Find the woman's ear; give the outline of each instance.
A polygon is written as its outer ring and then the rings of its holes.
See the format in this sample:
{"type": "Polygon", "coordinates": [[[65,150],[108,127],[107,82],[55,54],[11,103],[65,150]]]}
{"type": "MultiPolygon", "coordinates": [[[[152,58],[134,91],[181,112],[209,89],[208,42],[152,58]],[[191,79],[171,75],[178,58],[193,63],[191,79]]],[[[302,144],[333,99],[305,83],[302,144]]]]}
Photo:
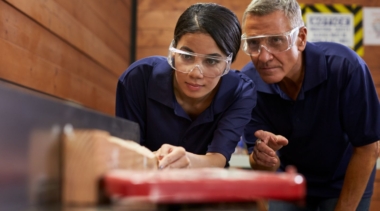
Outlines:
{"type": "Polygon", "coordinates": [[[298,36],[299,41],[298,44],[298,49],[299,51],[303,51],[305,49],[307,41],[307,28],[305,27],[303,27],[298,30],[300,30],[298,36]]]}

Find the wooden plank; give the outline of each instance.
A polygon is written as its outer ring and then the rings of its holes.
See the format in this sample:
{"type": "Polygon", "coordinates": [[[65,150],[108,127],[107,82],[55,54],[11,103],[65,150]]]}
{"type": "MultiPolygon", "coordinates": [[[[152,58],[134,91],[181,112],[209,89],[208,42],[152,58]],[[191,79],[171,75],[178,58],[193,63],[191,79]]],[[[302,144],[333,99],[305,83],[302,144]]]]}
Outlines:
{"type": "Polygon", "coordinates": [[[12,7],[0,0],[0,10],[2,11],[0,14],[0,37],[50,62],[75,75],[80,78],[82,78],[110,92],[114,92],[116,88],[116,82],[118,77],[122,71],[117,75],[100,66],[100,65],[95,62],[45,29],[12,7]]]}
{"type": "Polygon", "coordinates": [[[156,47],[152,48],[138,48],[136,52],[136,59],[138,60],[147,57],[151,56],[155,56],[157,55],[166,57],[168,54],[168,47],[156,47]]]}
{"type": "MultiPolygon", "coordinates": [[[[94,11],[92,9],[88,3],[92,2],[92,5],[101,5],[99,4],[93,4],[98,2],[97,1],[83,1],[61,0],[54,0],[62,7],[73,17],[81,24],[97,36],[111,49],[117,53],[123,58],[130,58],[130,45],[129,47],[130,34],[128,33],[123,36],[119,36],[111,26],[109,23],[114,22],[116,15],[110,16],[108,20],[101,17],[94,11]]],[[[125,7],[123,7],[121,13],[125,14],[129,12],[125,7]]],[[[123,21],[126,23],[129,23],[130,19],[129,17],[123,21]]],[[[126,28],[129,24],[124,24],[124,26],[120,26],[126,28]]]]}
{"type": "Polygon", "coordinates": [[[105,112],[109,114],[114,114],[115,102],[114,104],[115,93],[105,91],[101,88],[72,74],[58,66],[23,49],[1,38],[0,39],[0,47],[4,53],[0,58],[0,78],[11,81],[42,92],[79,103],[86,107],[105,112]],[[95,102],[98,97],[108,98],[102,102],[102,106],[95,102]]]}
{"type": "Polygon", "coordinates": [[[122,58],[111,49],[100,39],[94,34],[86,28],[67,12],[67,11],[54,1],[34,0],[35,1],[23,0],[5,0],[26,14],[33,19],[59,36],[63,39],[83,52],[109,70],[117,75],[128,66],[129,63],[126,58],[122,58]]]}
{"type": "Polygon", "coordinates": [[[175,26],[178,19],[182,13],[182,11],[159,10],[158,10],[153,10],[153,11],[145,13],[138,12],[138,16],[137,21],[138,30],[143,29],[166,29],[175,31],[174,30],[175,26]]]}
{"type": "MultiPolygon", "coordinates": [[[[132,0],[120,0],[127,8],[132,8],[132,0]]],[[[116,0],[118,1],[120,1],[118,0],[116,0]]]]}
{"type": "Polygon", "coordinates": [[[63,170],[63,182],[62,201],[64,205],[89,206],[94,206],[99,204],[99,189],[99,182],[106,172],[117,169],[122,170],[147,171],[157,170],[158,161],[153,152],[135,142],[111,136],[108,132],[100,130],[76,130],[64,133],[62,142],[63,144],[63,170]]]}
{"type": "MultiPolygon", "coordinates": [[[[82,0],[85,4],[105,22],[119,38],[123,40],[123,42],[130,46],[131,21],[131,9],[132,9],[130,5],[126,4],[120,0],[88,0],[84,1],[82,0]]],[[[130,2],[132,0],[126,0],[126,2],[130,2]]],[[[72,2],[76,2],[75,0],[71,0],[72,2]]]]}
{"type": "MultiPolygon", "coordinates": [[[[154,10],[175,10],[184,11],[190,6],[196,3],[208,3],[211,1],[203,0],[192,0],[182,1],[176,0],[178,1],[168,0],[139,0],[138,3],[139,12],[148,12],[154,10]]],[[[241,0],[237,1],[225,0],[214,0],[211,2],[219,4],[228,8],[234,11],[239,11],[243,12],[252,0],[241,0]]]]}
{"type": "Polygon", "coordinates": [[[147,29],[142,29],[138,30],[138,34],[137,35],[138,39],[137,46],[139,48],[163,47],[164,49],[165,47],[168,49],[170,44],[174,37],[174,28],[173,30],[163,29],[157,29],[145,28],[147,29]]]}
{"type": "Polygon", "coordinates": [[[370,211],[378,211],[380,207],[380,200],[371,200],[370,209],[370,211]]]}
{"type": "MultiPolygon", "coordinates": [[[[174,31],[174,29],[178,19],[183,12],[182,10],[153,10],[149,12],[143,12],[139,11],[138,16],[138,20],[137,18],[138,23],[137,25],[139,30],[148,28],[151,29],[170,29],[174,31]]],[[[239,22],[243,13],[242,12],[240,13],[236,13],[237,16],[239,20],[239,22]]]]}

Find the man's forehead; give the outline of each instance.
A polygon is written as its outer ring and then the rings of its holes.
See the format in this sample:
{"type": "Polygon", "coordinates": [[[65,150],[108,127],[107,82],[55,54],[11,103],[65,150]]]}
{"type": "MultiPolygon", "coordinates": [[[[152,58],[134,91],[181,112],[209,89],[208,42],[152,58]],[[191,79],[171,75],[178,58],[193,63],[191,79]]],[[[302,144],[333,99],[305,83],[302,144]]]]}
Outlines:
{"type": "Polygon", "coordinates": [[[248,14],[244,22],[243,28],[243,32],[248,35],[250,36],[267,35],[274,35],[283,33],[288,31],[291,30],[291,26],[289,21],[283,13],[279,13],[275,12],[267,15],[260,16],[248,14]]]}

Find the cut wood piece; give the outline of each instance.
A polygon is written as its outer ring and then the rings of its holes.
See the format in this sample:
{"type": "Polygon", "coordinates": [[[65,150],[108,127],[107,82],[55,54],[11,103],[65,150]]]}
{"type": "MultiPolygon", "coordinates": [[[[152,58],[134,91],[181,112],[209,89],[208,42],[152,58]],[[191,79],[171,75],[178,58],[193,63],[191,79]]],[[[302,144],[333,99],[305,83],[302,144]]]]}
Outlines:
{"type": "Polygon", "coordinates": [[[152,170],[157,169],[157,160],[153,152],[135,142],[113,137],[107,132],[99,130],[76,130],[64,134],[63,139],[63,192],[62,196],[64,205],[77,205],[81,206],[98,204],[100,193],[99,188],[100,180],[107,171],[114,169],[141,170],[152,170]]]}

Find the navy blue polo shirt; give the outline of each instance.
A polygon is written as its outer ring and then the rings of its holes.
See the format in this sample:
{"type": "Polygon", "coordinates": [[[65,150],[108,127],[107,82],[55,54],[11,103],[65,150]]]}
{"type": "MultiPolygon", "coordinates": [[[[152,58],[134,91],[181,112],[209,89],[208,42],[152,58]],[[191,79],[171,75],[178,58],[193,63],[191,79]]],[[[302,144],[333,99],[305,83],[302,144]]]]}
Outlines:
{"type": "Polygon", "coordinates": [[[246,125],[250,120],[250,115],[256,103],[256,91],[253,82],[245,75],[237,71],[229,71],[229,73],[221,77],[219,89],[210,106],[204,111],[193,121],[189,116],[177,102],[174,94],[173,85],[173,71],[165,57],[157,56],[142,59],[134,63],[123,73],[119,79],[117,87],[116,106],[116,115],[123,118],[136,122],[140,125],[141,135],[140,144],[153,151],[157,150],[165,143],[177,146],[182,146],[189,152],[197,154],[205,154],[209,152],[221,153],[229,161],[231,154],[233,153],[246,125]]]}
{"type": "MultiPolygon", "coordinates": [[[[338,197],[342,188],[345,172],[354,148],[372,143],[380,139],[380,107],[378,97],[370,73],[366,64],[357,54],[347,47],[334,43],[320,42],[316,43],[308,43],[303,53],[305,65],[305,76],[302,87],[296,100],[292,100],[279,88],[278,84],[267,84],[261,80],[259,73],[255,70],[252,62],[245,66],[242,71],[252,78],[257,88],[257,104],[252,113],[252,120],[246,128],[244,138],[251,153],[256,139],[253,135],[255,131],[260,129],[284,136],[289,140],[289,144],[278,151],[281,162],[279,171],[283,171],[287,165],[295,165],[300,173],[304,175],[307,181],[307,195],[321,197],[338,197]]],[[[375,172],[374,168],[364,196],[371,197],[375,172]]]]}

